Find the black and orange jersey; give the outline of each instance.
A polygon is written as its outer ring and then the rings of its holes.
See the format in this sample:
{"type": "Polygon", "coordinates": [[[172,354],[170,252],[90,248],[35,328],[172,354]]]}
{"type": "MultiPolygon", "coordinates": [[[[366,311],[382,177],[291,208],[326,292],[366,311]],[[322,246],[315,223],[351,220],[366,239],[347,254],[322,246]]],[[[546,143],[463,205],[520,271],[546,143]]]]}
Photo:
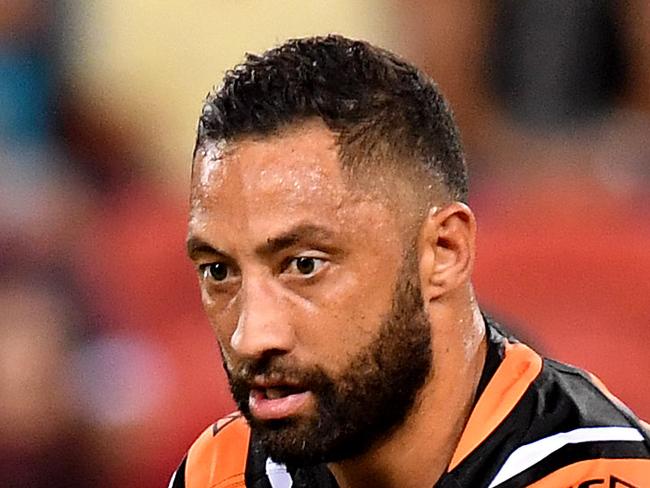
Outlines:
{"type": "MultiPolygon", "coordinates": [[[[506,336],[494,322],[487,318],[489,348],[474,407],[447,470],[433,488],[508,488],[523,487],[546,488],[650,488],[650,441],[648,425],[639,420],[592,375],[579,369],[541,357],[529,347],[506,336]]],[[[275,463],[268,457],[240,414],[236,413],[221,420],[206,430],[191,447],[171,481],[170,488],[308,488],[337,488],[336,480],[325,466],[295,467],[275,463]]]]}

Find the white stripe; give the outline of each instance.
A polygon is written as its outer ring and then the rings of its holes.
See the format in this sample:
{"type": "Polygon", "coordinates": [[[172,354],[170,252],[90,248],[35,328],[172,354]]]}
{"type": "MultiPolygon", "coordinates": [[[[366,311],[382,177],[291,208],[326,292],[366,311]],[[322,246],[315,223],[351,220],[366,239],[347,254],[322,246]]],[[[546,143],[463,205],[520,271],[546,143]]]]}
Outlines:
{"type": "Polygon", "coordinates": [[[280,464],[276,463],[269,458],[267,458],[265,466],[265,471],[272,488],[291,488],[292,484],[292,479],[284,464],[280,464]]]}
{"type": "Polygon", "coordinates": [[[589,428],[581,428],[566,432],[556,434],[517,448],[507,459],[488,488],[492,488],[517,475],[568,444],[599,441],[643,441],[643,436],[633,427],[591,427],[589,428]]]}
{"type": "Polygon", "coordinates": [[[173,485],[177,474],[177,470],[174,472],[168,485],[168,488],[172,488],[173,485]]]}

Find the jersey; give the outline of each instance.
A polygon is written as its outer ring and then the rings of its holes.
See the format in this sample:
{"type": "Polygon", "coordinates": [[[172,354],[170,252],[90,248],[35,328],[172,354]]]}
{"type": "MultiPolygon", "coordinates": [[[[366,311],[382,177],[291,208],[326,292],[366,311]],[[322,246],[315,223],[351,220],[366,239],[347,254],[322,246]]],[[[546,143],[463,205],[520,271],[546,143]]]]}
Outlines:
{"type": "MultiPolygon", "coordinates": [[[[530,348],[505,334],[497,323],[486,317],[488,346],[486,360],[472,411],[447,469],[432,488],[561,488],[650,488],[650,441],[648,425],[637,419],[633,413],[609,392],[596,377],[577,368],[543,358],[530,348]]],[[[170,482],[169,488],[337,488],[336,480],[326,466],[294,467],[276,463],[267,456],[241,414],[234,413],[208,428],[193,444],[170,482]]]]}

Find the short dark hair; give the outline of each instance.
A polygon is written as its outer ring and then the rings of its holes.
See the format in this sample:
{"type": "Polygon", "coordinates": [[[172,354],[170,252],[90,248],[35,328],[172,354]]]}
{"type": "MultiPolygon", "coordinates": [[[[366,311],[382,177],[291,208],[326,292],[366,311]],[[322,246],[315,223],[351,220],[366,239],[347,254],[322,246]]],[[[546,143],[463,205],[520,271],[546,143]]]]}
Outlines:
{"type": "Polygon", "coordinates": [[[222,84],[208,95],[200,118],[195,151],[207,140],[228,140],[244,136],[268,135],[308,118],[319,117],[338,135],[339,153],[343,164],[354,162],[358,164],[379,154],[384,158],[411,163],[418,160],[425,171],[442,184],[448,198],[466,201],[468,188],[467,170],[458,132],[449,108],[434,82],[418,69],[392,53],[364,42],[335,35],[291,40],[261,55],[247,54],[244,62],[226,72],[222,84]]]}

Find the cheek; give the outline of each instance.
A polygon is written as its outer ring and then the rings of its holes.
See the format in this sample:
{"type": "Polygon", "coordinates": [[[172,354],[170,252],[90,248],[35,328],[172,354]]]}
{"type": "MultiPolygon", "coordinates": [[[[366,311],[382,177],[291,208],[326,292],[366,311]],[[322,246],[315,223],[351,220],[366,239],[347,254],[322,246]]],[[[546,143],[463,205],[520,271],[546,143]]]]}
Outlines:
{"type": "Polygon", "coordinates": [[[349,273],[322,295],[320,305],[313,316],[306,322],[313,325],[309,328],[313,336],[310,342],[320,351],[321,361],[324,356],[332,359],[334,363],[346,360],[367,346],[376,336],[383,320],[390,312],[392,305],[392,276],[378,281],[370,279],[368,273],[349,273]]]}
{"type": "Polygon", "coordinates": [[[395,230],[399,228],[391,219],[387,218],[385,209],[372,202],[361,204],[361,214],[340,215],[342,222],[349,227],[356,225],[355,231],[349,234],[349,246],[353,251],[342,265],[339,275],[327,290],[324,301],[331,329],[336,330],[340,350],[347,353],[355,352],[375,338],[383,321],[390,313],[392,308],[394,285],[402,263],[403,246],[400,234],[395,230]]]}
{"type": "Polygon", "coordinates": [[[204,289],[201,292],[202,304],[212,329],[222,349],[230,349],[230,339],[235,330],[237,323],[238,315],[234,308],[230,297],[222,296],[214,296],[204,289]]]}

